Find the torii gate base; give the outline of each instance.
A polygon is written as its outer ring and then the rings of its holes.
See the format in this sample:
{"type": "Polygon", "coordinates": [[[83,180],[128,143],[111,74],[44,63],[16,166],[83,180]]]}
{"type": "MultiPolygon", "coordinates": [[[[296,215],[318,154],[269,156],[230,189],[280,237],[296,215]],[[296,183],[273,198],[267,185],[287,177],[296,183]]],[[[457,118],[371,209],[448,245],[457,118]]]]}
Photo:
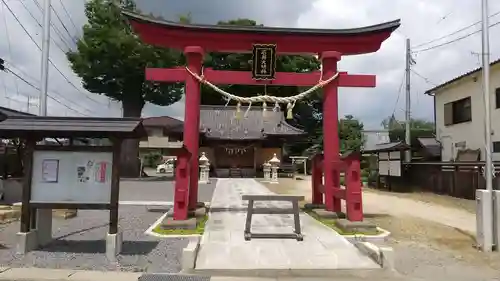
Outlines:
{"type": "Polygon", "coordinates": [[[350,221],[363,221],[362,194],[362,187],[360,175],[360,156],[356,153],[354,153],[338,161],[333,162],[332,169],[334,185],[329,187],[323,184],[324,164],[324,156],[321,154],[314,155],[312,163],[312,204],[315,206],[321,206],[324,204],[327,211],[334,212],[338,214],[342,212],[341,204],[341,200],[345,200],[346,208],[346,218],[350,221]],[[340,187],[340,176],[341,172],[345,172],[345,188],[340,187]],[[333,197],[330,204],[325,204],[329,195],[333,197]]]}

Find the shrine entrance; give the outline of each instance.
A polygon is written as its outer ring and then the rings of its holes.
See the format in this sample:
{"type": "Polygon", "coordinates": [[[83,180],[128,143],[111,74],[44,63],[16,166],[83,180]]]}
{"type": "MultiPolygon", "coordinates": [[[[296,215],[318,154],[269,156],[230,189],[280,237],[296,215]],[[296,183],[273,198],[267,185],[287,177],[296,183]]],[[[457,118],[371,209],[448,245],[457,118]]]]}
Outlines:
{"type": "Polygon", "coordinates": [[[338,87],[375,87],[377,78],[373,75],[354,75],[339,71],[337,65],[343,56],[364,54],[376,52],[384,41],[401,25],[399,20],[367,27],[341,30],[278,28],[254,26],[214,26],[183,24],[159,20],[129,12],[122,12],[145,43],[182,50],[186,56],[187,66],[169,69],[146,68],[146,78],[151,81],[162,82],[185,82],[185,94],[184,143],[188,152],[178,156],[174,210],[174,219],[179,220],[187,219],[189,209],[193,209],[197,206],[198,184],[198,165],[200,122],[200,105],[201,83],[210,87],[229,101],[237,101],[237,113],[244,117],[245,110],[259,103],[266,112],[266,106],[284,104],[289,118],[297,101],[308,98],[310,94],[321,88],[323,89],[323,126],[324,154],[316,167],[316,174],[324,174],[324,182],[313,184],[313,188],[323,194],[326,210],[337,212],[341,210],[341,200],[345,199],[354,215],[352,220],[362,220],[361,187],[359,167],[351,158],[348,162],[341,161],[339,154],[338,115],[338,87]],[[203,67],[203,57],[208,52],[235,53],[253,52],[253,72],[215,70],[203,67]],[[252,85],[273,85],[311,87],[298,95],[288,97],[280,97],[264,95],[249,97],[239,97],[225,91],[216,86],[229,84],[252,85]],[[322,70],[308,73],[287,73],[275,72],[277,54],[286,55],[317,55],[322,62],[322,70]],[[350,186],[344,190],[340,184],[340,173],[343,168],[347,170],[350,186]]]}

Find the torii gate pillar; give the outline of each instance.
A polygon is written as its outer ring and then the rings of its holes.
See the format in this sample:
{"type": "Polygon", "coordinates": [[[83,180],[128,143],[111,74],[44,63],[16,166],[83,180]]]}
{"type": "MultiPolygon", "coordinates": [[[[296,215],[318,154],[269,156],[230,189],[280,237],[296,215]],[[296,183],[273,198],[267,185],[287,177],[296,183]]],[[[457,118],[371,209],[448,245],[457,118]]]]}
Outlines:
{"type": "MultiPolygon", "coordinates": [[[[323,140],[324,158],[323,162],[325,205],[327,211],[341,212],[341,199],[334,196],[335,192],[340,191],[340,171],[336,163],[340,163],[339,146],[338,121],[338,92],[339,80],[336,79],[324,86],[323,95],[323,140]]],[[[321,53],[322,69],[324,77],[333,77],[337,72],[337,64],[341,59],[341,53],[333,51],[329,51],[321,53]]]]}
{"type": "MultiPolygon", "coordinates": [[[[198,197],[198,174],[199,142],[200,112],[201,95],[200,82],[194,77],[188,74],[185,81],[185,110],[183,140],[186,147],[193,157],[190,158],[189,183],[189,203],[188,208],[192,210],[196,208],[198,197]]],[[[187,65],[191,71],[199,75],[201,74],[204,51],[201,47],[189,46],[184,49],[184,53],[187,61],[187,65]]]]}

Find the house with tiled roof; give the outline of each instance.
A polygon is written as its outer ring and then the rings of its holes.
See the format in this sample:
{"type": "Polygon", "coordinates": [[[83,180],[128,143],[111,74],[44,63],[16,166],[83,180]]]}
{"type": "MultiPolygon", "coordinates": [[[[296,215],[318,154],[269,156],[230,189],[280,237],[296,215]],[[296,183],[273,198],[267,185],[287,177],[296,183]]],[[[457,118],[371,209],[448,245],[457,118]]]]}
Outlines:
{"type": "MultiPolygon", "coordinates": [[[[482,68],[477,68],[424,92],[434,98],[434,105],[436,132],[436,138],[441,144],[442,149],[441,160],[446,161],[455,160],[459,151],[468,150],[478,150],[482,161],[484,158],[485,153],[484,134],[485,129],[484,122],[485,118],[484,113],[484,100],[482,80],[482,68]]],[[[493,161],[500,161],[500,59],[490,64],[491,68],[490,87],[490,105],[492,126],[493,156],[493,161]]]]}
{"type": "MultiPolygon", "coordinates": [[[[272,158],[274,153],[281,159],[285,141],[291,142],[306,135],[303,131],[287,123],[282,112],[270,109],[265,112],[259,107],[253,107],[249,109],[242,107],[239,113],[235,106],[202,105],[200,109],[200,153],[204,151],[218,177],[227,177],[232,172],[236,171],[243,176],[253,177],[264,162],[272,158]]],[[[164,124],[164,132],[170,136],[174,136],[175,140],[180,139],[183,130],[182,121],[178,120],[176,124],[168,126],[170,120],[166,119],[156,125],[164,124]]],[[[143,123],[147,131],[151,126],[152,122],[146,118],[143,123]]]]}

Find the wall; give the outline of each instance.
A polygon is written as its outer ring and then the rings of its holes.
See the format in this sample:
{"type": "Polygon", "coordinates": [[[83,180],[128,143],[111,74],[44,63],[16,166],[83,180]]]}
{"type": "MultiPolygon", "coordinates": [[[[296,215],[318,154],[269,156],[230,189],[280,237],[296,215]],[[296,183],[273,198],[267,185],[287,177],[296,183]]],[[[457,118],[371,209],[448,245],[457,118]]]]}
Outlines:
{"type": "MultiPolygon", "coordinates": [[[[458,150],[454,144],[465,141],[467,149],[481,149],[481,160],[484,160],[485,151],[484,142],[484,101],[482,91],[482,73],[478,72],[455,83],[439,91],[435,94],[436,108],[436,137],[441,142],[443,147],[442,156],[442,161],[448,161],[452,158],[455,158],[458,150]],[[471,97],[472,121],[448,126],[444,126],[444,104],[467,97],[471,97]]],[[[492,127],[492,142],[500,141],[500,122],[495,121],[500,119],[500,109],[496,109],[496,104],[495,89],[500,87],[500,63],[491,67],[491,86],[492,90],[490,99],[492,127]]],[[[493,153],[493,161],[500,161],[500,153],[493,153]]]]}

